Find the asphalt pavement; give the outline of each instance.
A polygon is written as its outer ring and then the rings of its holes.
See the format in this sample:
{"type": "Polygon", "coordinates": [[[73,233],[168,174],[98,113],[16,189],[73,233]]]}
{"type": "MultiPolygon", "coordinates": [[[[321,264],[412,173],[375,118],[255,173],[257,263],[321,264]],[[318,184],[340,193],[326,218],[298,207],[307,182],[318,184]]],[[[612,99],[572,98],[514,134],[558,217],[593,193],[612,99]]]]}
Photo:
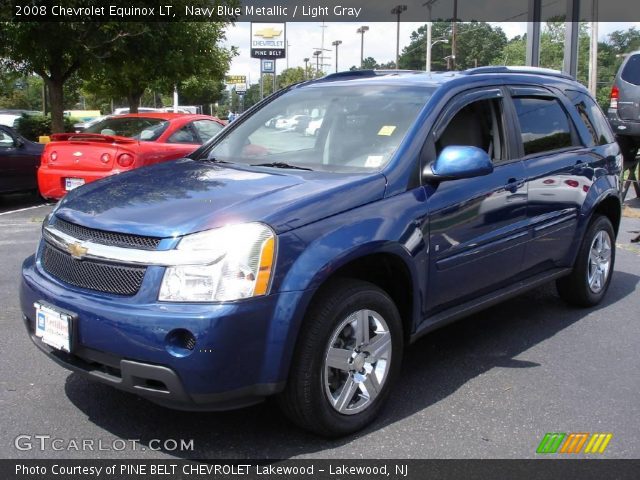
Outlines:
{"type": "Polygon", "coordinates": [[[640,458],[640,246],[629,241],[640,232],[640,218],[624,217],[619,235],[615,273],[606,300],[596,309],[575,309],[562,302],[550,284],[430,334],[408,348],[399,382],[380,418],[364,432],[334,442],[308,434],[291,425],[271,402],[238,411],[218,413],[193,413],[168,410],[134,396],[85,379],[54,364],[32,345],[22,324],[18,298],[20,267],[23,259],[35,251],[43,218],[51,209],[34,197],[0,202],[0,406],[1,458],[337,458],[535,458],[535,450],[546,432],[606,432],[614,434],[602,458],[640,458]],[[50,447],[40,450],[36,434],[59,439],[57,451],[50,447]],[[73,441],[94,440],[94,452],[75,451],[73,441]],[[193,450],[177,451],[167,440],[193,442],[193,450]],[[140,440],[136,447],[119,451],[123,441],[140,440]]]}

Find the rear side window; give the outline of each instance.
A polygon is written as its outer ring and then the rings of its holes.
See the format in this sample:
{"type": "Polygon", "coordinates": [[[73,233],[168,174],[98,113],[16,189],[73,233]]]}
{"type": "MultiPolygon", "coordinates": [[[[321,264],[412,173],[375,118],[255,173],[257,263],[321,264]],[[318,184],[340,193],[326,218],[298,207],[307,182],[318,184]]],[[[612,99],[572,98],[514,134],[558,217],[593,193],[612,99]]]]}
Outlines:
{"type": "Polygon", "coordinates": [[[624,68],[621,73],[621,78],[625,81],[632,84],[636,85],[640,85],[640,55],[633,55],[627,61],[624,68]]]}
{"type": "Polygon", "coordinates": [[[197,131],[199,135],[202,142],[207,142],[211,138],[221,131],[223,127],[215,121],[207,120],[198,120],[193,122],[194,127],[197,131]]]}
{"type": "Polygon", "coordinates": [[[573,146],[570,123],[566,113],[557,99],[542,97],[515,97],[513,100],[519,121],[525,155],[531,155],[566,148],[573,146]]]}
{"type": "Polygon", "coordinates": [[[606,145],[614,142],[614,138],[607,121],[599,107],[591,97],[582,92],[567,89],[566,93],[569,98],[576,108],[594,143],[588,146],[599,145],[606,145]]]}

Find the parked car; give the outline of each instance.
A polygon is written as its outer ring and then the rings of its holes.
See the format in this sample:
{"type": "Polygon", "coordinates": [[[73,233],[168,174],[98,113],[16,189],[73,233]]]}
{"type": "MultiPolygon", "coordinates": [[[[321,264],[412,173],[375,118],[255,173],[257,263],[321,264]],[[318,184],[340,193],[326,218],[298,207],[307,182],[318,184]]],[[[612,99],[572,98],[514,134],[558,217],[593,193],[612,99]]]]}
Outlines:
{"type": "MultiPolygon", "coordinates": [[[[612,87],[608,112],[608,119],[615,133],[624,156],[624,169],[632,169],[637,163],[637,155],[640,144],[640,50],[628,55],[621,65],[617,73],[612,87]]],[[[640,194],[640,187],[636,184],[635,191],[640,194]]]]}
{"type": "Polygon", "coordinates": [[[265,122],[265,127],[270,128],[275,128],[277,120],[278,120],[284,117],[283,115],[278,115],[270,119],[265,122]]]}
{"type": "Polygon", "coordinates": [[[59,199],[73,189],[101,178],[136,168],[183,157],[214,136],[223,128],[224,124],[216,118],[202,115],[191,115],[168,113],[147,113],[112,116],[107,117],[84,130],[84,133],[56,134],[52,136],[52,142],[47,144],[42,155],[41,165],[38,171],[38,185],[40,193],[44,198],[59,199]]]}
{"type": "Polygon", "coordinates": [[[96,380],[172,408],[198,410],[240,408],[275,394],[285,414],[297,424],[321,435],[340,436],[361,429],[376,417],[393,391],[405,346],[438,327],[553,280],[562,298],[581,307],[597,305],[605,296],[614,270],[616,237],[621,218],[620,179],[622,157],[600,109],[577,110],[575,101],[594,102],[585,88],[567,76],[549,70],[487,67],[455,73],[347,72],[292,86],[185,159],[110,177],[68,194],[45,221],[39,251],[24,262],[20,298],[27,332],[37,347],[63,366],[96,380]],[[266,128],[264,123],[285,111],[324,111],[323,134],[313,138],[266,128]],[[548,180],[554,180],[553,197],[529,198],[530,187],[548,180]],[[485,200],[494,194],[506,197],[488,210],[485,200]]]}
{"type": "Polygon", "coordinates": [[[76,133],[80,133],[85,131],[88,128],[100,122],[111,116],[101,116],[99,117],[82,122],[75,123],[74,125],[74,129],[76,133]]]}
{"type": "Polygon", "coordinates": [[[286,129],[296,130],[299,125],[304,125],[308,124],[310,117],[306,115],[296,115],[289,117],[284,117],[277,119],[275,124],[275,128],[279,130],[288,130],[286,129]]]}
{"type": "Polygon", "coordinates": [[[6,193],[22,191],[35,191],[37,188],[36,173],[44,146],[26,139],[10,128],[5,126],[0,126],[0,193],[6,193]]]}
{"type": "Polygon", "coordinates": [[[323,118],[323,117],[315,119],[314,119],[310,121],[309,122],[305,129],[305,135],[312,136],[316,136],[320,127],[322,126],[323,118]]]}
{"type": "MultiPolygon", "coordinates": [[[[162,108],[142,107],[138,107],[138,114],[143,113],[168,113],[162,108]]],[[[113,115],[127,115],[131,112],[129,107],[123,107],[121,108],[117,108],[113,111],[113,115]]],[[[181,113],[183,112],[178,112],[181,113]]]]}
{"type": "Polygon", "coordinates": [[[17,120],[21,118],[23,114],[28,115],[41,115],[41,112],[37,111],[24,110],[18,109],[7,109],[3,110],[0,110],[0,125],[9,126],[7,127],[14,128],[16,125],[17,120]]]}

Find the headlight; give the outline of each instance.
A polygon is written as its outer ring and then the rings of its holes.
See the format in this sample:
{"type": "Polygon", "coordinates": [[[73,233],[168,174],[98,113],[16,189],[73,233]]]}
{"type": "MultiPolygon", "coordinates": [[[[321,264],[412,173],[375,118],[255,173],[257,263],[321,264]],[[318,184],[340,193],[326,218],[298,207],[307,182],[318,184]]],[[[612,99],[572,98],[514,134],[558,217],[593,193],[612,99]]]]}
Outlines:
{"type": "Polygon", "coordinates": [[[269,288],[275,255],[275,235],[268,226],[258,223],[249,223],[224,227],[186,236],[178,243],[177,251],[202,252],[207,258],[217,258],[214,262],[207,265],[189,265],[168,267],[165,272],[159,296],[159,301],[182,302],[202,302],[235,300],[267,294],[269,288]]]}

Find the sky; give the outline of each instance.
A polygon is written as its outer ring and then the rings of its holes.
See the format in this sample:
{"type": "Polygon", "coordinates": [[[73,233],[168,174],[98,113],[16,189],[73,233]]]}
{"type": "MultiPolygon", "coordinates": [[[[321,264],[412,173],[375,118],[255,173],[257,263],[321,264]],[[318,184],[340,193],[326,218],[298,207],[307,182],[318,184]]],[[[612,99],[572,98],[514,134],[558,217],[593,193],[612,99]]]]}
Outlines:
{"type": "MultiPolygon", "coordinates": [[[[312,52],[321,47],[322,31],[324,30],[324,48],[328,49],[325,60],[325,72],[330,73],[335,71],[335,49],[331,44],[335,39],[343,42],[339,47],[339,71],[348,70],[351,66],[360,64],[360,34],[355,32],[362,23],[339,22],[327,23],[323,30],[321,23],[305,22],[288,22],[287,27],[287,39],[289,44],[288,59],[278,59],[276,67],[279,72],[288,67],[304,66],[304,57],[311,58],[311,63],[316,64],[312,52]]],[[[227,28],[225,46],[236,46],[239,50],[239,55],[233,59],[229,75],[247,75],[249,83],[256,83],[259,79],[259,60],[251,58],[249,52],[250,22],[241,22],[227,28]]],[[[364,23],[370,27],[364,38],[364,57],[373,57],[379,64],[395,60],[396,38],[396,22],[364,23]]],[[[640,23],[625,23],[599,22],[599,39],[604,40],[609,33],[616,30],[625,30],[633,26],[640,27],[640,23]]],[[[424,22],[401,22],[400,27],[400,51],[410,43],[410,34],[424,24],[424,22]]],[[[504,22],[491,24],[501,27],[509,39],[526,31],[526,22],[504,22]]]]}

